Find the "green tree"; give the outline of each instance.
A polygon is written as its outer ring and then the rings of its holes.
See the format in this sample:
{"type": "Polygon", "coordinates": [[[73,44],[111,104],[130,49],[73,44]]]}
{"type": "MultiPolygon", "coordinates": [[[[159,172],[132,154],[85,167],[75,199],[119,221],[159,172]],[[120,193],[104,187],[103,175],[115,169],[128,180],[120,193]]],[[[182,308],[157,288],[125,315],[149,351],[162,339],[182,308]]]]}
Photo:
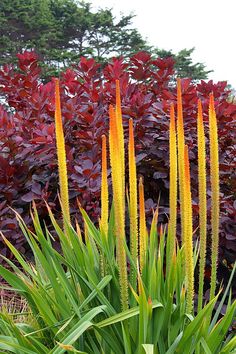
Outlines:
{"type": "Polygon", "coordinates": [[[176,68],[179,75],[191,77],[195,79],[202,79],[206,78],[208,73],[205,69],[204,65],[200,63],[194,64],[192,62],[191,56],[193,49],[188,50],[184,49],[175,55],[170,51],[159,50],[148,45],[141,35],[132,25],[133,15],[123,15],[118,19],[115,18],[111,9],[100,9],[95,12],[91,9],[91,4],[86,2],[78,2],[72,0],[0,0],[0,65],[13,61],[16,53],[26,49],[35,49],[38,54],[44,68],[45,76],[49,76],[54,74],[60,69],[70,66],[71,63],[76,63],[81,56],[91,56],[101,62],[107,61],[111,56],[119,56],[128,57],[138,51],[145,50],[162,57],[172,55],[176,61],[176,68]]]}
{"type": "Polygon", "coordinates": [[[193,48],[189,49],[184,49],[175,54],[170,50],[158,49],[154,49],[154,53],[160,57],[161,58],[173,57],[175,61],[175,65],[176,73],[179,77],[183,78],[186,77],[191,78],[194,80],[207,79],[208,75],[208,74],[212,72],[212,70],[207,71],[205,65],[202,63],[193,63],[191,56],[195,49],[196,48],[193,48]]]}
{"type": "Polygon", "coordinates": [[[144,50],[149,48],[136,29],[131,28],[133,15],[123,16],[117,21],[113,15],[111,9],[99,10],[95,13],[91,11],[91,4],[82,2],[78,5],[72,0],[1,0],[0,7],[0,54],[1,58],[0,65],[12,60],[12,58],[19,50],[35,48],[42,60],[49,64],[58,62],[67,65],[82,55],[91,55],[99,59],[115,54],[127,56],[138,50],[144,50]]]}
{"type": "Polygon", "coordinates": [[[54,27],[48,0],[39,0],[41,1],[33,0],[1,0],[0,7],[0,52],[1,64],[11,61],[14,55],[21,50],[31,48],[35,45],[39,48],[50,45],[56,37],[56,32],[54,27]]]}

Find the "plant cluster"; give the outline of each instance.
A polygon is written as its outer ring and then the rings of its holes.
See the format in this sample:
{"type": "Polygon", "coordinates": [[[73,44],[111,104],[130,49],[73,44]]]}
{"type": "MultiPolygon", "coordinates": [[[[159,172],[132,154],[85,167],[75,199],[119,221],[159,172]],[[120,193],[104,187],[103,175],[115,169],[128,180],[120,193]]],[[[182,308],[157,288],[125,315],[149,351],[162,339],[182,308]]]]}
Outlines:
{"type": "MultiPolygon", "coordinates": [[[[214,313],[214,308],[220,294],[215,295],[218,246],[219,206],[219,184],[218,135],[213,93],[209,96],[209,129],[211,172],[211,220],[212,240],[210,249],[212,270],[209,302],[198,297],[198,309],[194,311],[194,270],[198,256],[198,246],[193,247],[192,203],[190,169],[188,147],[185,143],[181,87],[181,80],[177,81],[177,121],[175,115],[174,103],[171,105],[169,130],[170,182],[170,222],[167,228],[157,230],[158,208],[154,211],[150,231],[146,226],[142,177],[137,184],[133,119],[128,120],[128,184],[125,175],[125,143],[121,107],[119,80],[116,81],[116,102],[109,107],[109,155],[111,168],[113,201],[109,208],[107,174],[107,140],[104,134],[102,138],[101,219],[99,227],[95,227],[85,210],[80,207],[84,224],[83,231],[78,221],[73,229],[70,221],[65,142],[61,113],[59,81],[55,79],[55,122],[57,154],[63,227],[59,226],[49,206],[47,208],[52,223],[60,239],[62,252],[56,251],[52,245],[53,238],[48,229],[43,231],[35,204],[32,213],[34,231],[29,230],[17,212],[17,219],[34,255],[34,264],[29,264],[9,241],[3,236],[6,243],[21,265],[21,269],[5,257],[13,272],[0,265],[0,275],[20,294],[26,299],[28,307],[27,318],[31,315],[34,321],[14,321],[9,314],[0,311],[0,349],[18,354],[29,353],[106,353],[168,354],[181,353],[234,353],[236,346],[236,338],[228,333],[236,308],[236,301],[231,300],[232,295],[229,290],[236,265],[220,302],[214,313]],[[176,215],[178,185],[179,185],[181,220],[181,247],[176,238],[176,215]],[[220,312],[228,294],[225,316],[220,319],[220,312]],[[125,228],[127,215],[130,237],[128,246],[125,228]]],[[[200,226],[200,256],[203,271],[205,267],[206,238],[202,237],[206,228],[206,170],[203,159],[199,163],[199,191],[205,191],[199,205],[201,219],[200,226]]],[[[202,109],[200,99],[198,105],[198,156],[205,156],[205,125],[203,121],[202,109]]],[[[199,274],[199,287],[205,281],[199,274]]]]}
{"type": "MultiPolygon", "coordinates": [[[[120,79],[125,138],[127,145],[128,119],[133,118],[135,130],[137,171],[139,176],[145,177],[145,187],[147,219],[150,225],[152,210],[159,202],[159,221],[166,224],[169,211],[169,161],[168,157],[169,141],[169,121],[170,103],[176,105],[177,99],[174,80],[174,60],[169,58],[153,60],[149,54],[141,52],[131,57],[128,63],[121,59],[114,59],[103,68],[92,59],[81,58],[79,64],[61,75],[61,92],[62,110],[67,158],[70,207],[72,223],[78,216],[77,199],[96,223],[100,212],[101,158],[102,134],[107,135],[108,128],[109,104],[115,102],[115,80],[120,79]]],[[[54,89],[52,83],[42,84],[37,58],[35,52],[27,52],[18,55],[18,69],[10,65],[3,67],[0,72],[0,93],[4,100],[0,108],[0,229],[15,246],[22,251],[25,245],[14,214],[9,206],[19,212],[28,226],[32,225],[29,216],[30,203],[35,200],[40,218],[49,226],[49,220],[44,201],[48,203],[57,217],[60,209],[58,198],[58,175],[56,157],[54,115],[54,89]]],[[[194,226],[197,235],[198,215],[198,185],[195,176],[197,172],[197,101],[199,97],[202,101],[204,123],[208,126],[208,115],[209,93],[213,91],[219,131],[219,154],[221,202],[220,209],[221,214],[220,233],[220,259],[227,259],[228,264],[233,263],[233,255],[236,248],[235,241],[236,235],[235,228],[236,206],[234,201],[235,181],[234,177],[236,149],[235,145],[236,135],[234,123],[236,111],[236,105],[227,101],[228,93],[225,82],[215,84],[211,81],[195,84],[185,78],[182,82],[182,93],[185,133],[190,157],[194,226]]],[[[1,254],[10,257],[5,244],[1,241],[1,254]]],[[[210,181],[207,173],[207,198],[210,198],[210,181]]],[[[207,152],[209,152],[208,135],[206,136],[207,152]]],[[[210,216],[210,206],[208,202],[208,216],[210,216]]],[[[210,165],[207,157],[207,171],[210,165]]]]}

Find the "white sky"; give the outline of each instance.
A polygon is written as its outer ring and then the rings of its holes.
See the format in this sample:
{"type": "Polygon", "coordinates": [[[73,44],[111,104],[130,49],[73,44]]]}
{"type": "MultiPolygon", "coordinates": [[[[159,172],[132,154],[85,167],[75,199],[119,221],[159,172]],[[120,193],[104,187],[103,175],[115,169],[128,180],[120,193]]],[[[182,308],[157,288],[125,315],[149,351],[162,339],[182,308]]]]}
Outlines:
{"type": "Polygon", "coordinates": [[[176,52],[182,49],[195,47],[195,51],[192,56],[194,62],[201,62],[205,64],[207,68],[215,71],[208,76],[215,81],[227,80],[236,89],[236,0],[159,0],[90,0],[93,8],[113,8],[113,14],[118,17],[121,12],[126,15],[132,12],[137,15],[133,20],[133,25],[150,44],[166,50],[171,49],[176,52]]]}

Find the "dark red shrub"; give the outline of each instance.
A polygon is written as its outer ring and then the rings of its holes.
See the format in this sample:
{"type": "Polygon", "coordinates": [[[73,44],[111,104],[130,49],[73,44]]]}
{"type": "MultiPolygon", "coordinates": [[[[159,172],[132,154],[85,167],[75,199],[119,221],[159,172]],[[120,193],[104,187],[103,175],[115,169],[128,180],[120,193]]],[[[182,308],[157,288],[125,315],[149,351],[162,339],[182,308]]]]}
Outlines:
{"type": "MultiPolygon", "coordinates": [[[[174,63],[172,59],[152,59],[149,54],[141,52],[133,56],[126,64],[122,59],[114,58],[104,69],[92,59],[81,58],[79,65],[61,74],[61,96],[68,163],[69,185],[72,219],[78,216],[77,197],[95,222],[99,215],[101,142],[101,136],[108,132],[108,106],[115,101],[115,80],[120,79],[123,115],[125,128],[130,117],[134,118],[138,169],[138,173],[144,176],[145,182],[146,206],[149,214],[160,198],[160,222],[166,222],[168,211],[168,190],[169,182],[168,156],[169,112],[170,102],[176,102],[176,89],[174,79],[174,63]]],[[[54,127],[54,89],[52,81],[44,85],[40,79],[40,71],[35,53],[26,52],[18,55],[19,63],[18,68],[6,65],[0,72],[0,94],[5,100],[0,108],[0,229],[23,252],[25,243],[10,206],[20,213],[30,227],[29,209],[31,200],[35,199],[41,217],[47,222],[47,213],[43,200],[48,202],[59,218],[58,187],[58,178],[56,158],[54,127]]],[[[214,92],[218,122],[219,136],[221,185],[221,208],[220,251],[221,259],[226,258],[230,264],[233,260],[233,253],[236,249],[236,226],[235,184],[236,134],[235,127],[236,105],[227,101],[228,93],[225,81],[215,84],[211,81],[195,84],[186,78],[182,83],[186,140],[190,150],[194,217],[195,228],[198,223],[197,219],[198,207],[197,184],[196,111],[198,97],[202,99],[206,126],[207,122],[208,98],[210,92],[214,92]]],[[[4,244],[0,242],[2,253],[9,256],[4,244]]]]}

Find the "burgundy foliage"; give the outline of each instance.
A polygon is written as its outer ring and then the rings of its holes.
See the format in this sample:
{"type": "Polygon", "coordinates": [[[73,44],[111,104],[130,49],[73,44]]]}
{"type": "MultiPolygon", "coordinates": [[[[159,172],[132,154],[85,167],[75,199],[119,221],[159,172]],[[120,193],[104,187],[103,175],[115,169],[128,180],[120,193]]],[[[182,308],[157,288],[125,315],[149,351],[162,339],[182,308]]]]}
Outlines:
{"type": "MultiPolygon", "coordinates": [[[[168,157],[169,113],[170,102],[176,102],[176,89],[174,80],[173,59],[152,60],[149,54],[141,52],[131,57],[128,63],[116,58],[103,69],[92,59],[81,58],[79,65],[61,74],[61,96],[68,165],[70,200],[72,219],[78,216],[77,197],[93,220],[97,221],[99,215],[101,142],[102,133],[108,135],[108,109],[110,104],[115,102],[115,80],[120,79],[123,117],[127,135],[128,120],[131,116],[134,120],[138,174],[144,176],[145,184],[146,207],[149,214],[160,198],[160,222],[166,222],[168,213],[169,164],[168,157]]],[[[42,83],[36,55],[32,52],[27,52],[18,55],[19,67],[5,66],[0,72],[0,95],[5,98],[0,108],[0,230],[24,253],[25,242],[17,224],[12,208],[19,212],[27,224],[31,226],[29,211],[32,200],[36,201],[41,218],[48,222],[44,199],[48,202],[58,217],[60,212],[58,200],[58,177],[56,156],[54,122],[54,82],[42,83]]],[[[208,123],[207,111],[210,91],[214,93],[218,121],[220,165],[221,195],[220,254],[221,260],[226,258],[228,263],[233,262],[233,255],[236,250],[236,215],[235,188],[236,134],[235,127],[236,105],[227,101],[228,93],[225,81],[215,84],[211,81],[194,84],[188,78],[182,81],[185,130],[186,140],[190,150],[194,219],[194,226],[198,226],[197,161],[196,130],[196,110],[198,97],[202,99],[206,128],[208,123]]],[[[0,241],[2,255],[10,256],[4,243],[0,241]]],[[[210,212],[210,189],[208,172],[208,192],[210,212]]],[[[208,129],[206,135],[208,140],[208,129]]]]}

